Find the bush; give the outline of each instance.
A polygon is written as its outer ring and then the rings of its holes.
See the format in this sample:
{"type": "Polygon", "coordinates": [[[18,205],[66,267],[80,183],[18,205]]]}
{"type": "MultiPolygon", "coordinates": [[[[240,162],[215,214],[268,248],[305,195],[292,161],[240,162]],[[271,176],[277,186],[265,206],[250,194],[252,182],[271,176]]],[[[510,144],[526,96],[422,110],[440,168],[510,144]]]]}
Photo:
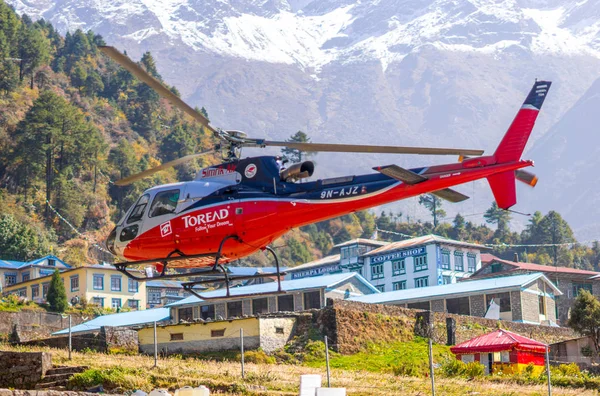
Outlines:
{"type": "Polygon", "coordinates": [[[581,371],[579,367],[576,363],[572,363],[568,364],[562,364],[558,366],[551,367],[551,376],[554,375],[571,376],[578,377],[582,375],[581,371]]]}
{"type": "Polygon", "coordinates": [[[442,364],[441,369],[443,376],[448,377],[461,377],[470,379],[484,376],[485,372],[485,367],[481,363],[477,362],[473,362],[465,363],[457,359],[448,359],[442,364]]]}
{"type": "Polygon", "coordinates": [[[139,388],[139,384],[136,378],[143,374],[145,370],[133,368],[116,367],[108,369],[89,369],[81,373],[74,374],[69,380],[68,389],[85,390],[95,386],[101,385],[107,389],[123,388],[124,389],[134,389],[139,388]]]}
{"type": "Polygon", "coordinates": [[[249,363],[264,364],[277,364],[275,357],[267,355],[262,349],[255,350],[245,351],[244,356],[244,360],[249,363]]]}

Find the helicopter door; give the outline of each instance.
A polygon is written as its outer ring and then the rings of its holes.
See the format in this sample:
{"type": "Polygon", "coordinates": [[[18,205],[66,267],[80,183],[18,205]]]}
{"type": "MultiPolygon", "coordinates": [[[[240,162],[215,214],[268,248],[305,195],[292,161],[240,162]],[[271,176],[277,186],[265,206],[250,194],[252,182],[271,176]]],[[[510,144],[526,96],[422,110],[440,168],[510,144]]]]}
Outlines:
{"type": "Polygon", "coordinates": [[[150,251],[152,257],[161,258],[165,257],[175,249],[173,228],[171,220],[176,212],[181,192],[181,188],[171,188],[156,192],[149,207],[147,214],[143,220],[143,228],[148,231],[141,235],[140,242],[146,252],[150,251]]]}

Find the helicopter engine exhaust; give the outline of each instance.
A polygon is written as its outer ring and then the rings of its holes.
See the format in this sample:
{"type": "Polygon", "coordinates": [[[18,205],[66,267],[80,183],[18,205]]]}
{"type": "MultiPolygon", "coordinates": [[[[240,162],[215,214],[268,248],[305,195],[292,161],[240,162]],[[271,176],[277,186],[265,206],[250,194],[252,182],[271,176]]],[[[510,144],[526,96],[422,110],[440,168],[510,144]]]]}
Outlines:
{"type": "Polygon", "coordinates": [[[288,182],[292,182],[301,179],[309,177],[314,173],[315,165],[313,161],[305,161],[301,163],[296,163],[281,171],[280,174],[281,180],[288,182]]]}

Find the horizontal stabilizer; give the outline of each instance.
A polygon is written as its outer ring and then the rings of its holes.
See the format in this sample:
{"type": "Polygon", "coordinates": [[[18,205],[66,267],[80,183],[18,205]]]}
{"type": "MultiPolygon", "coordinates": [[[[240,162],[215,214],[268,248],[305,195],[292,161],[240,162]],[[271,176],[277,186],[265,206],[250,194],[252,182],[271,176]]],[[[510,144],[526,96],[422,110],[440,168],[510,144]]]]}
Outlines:
{"type": "Polygon", "coordinates": [[[431,193],[441,198],[451,202],[456,203],[469,199],[469,197],[455,190],[448,188],[440,190],[431,193]]]}
{"type": "Polygon", "coordinates": [[[428,178],[420,175],[409,170],[400,167],[396,165],[390,165],[386,166],[376,167],[373,169],[387,176],[401,181],[407,184],[417,184],[422,182],[428,180],[428,178]]]}

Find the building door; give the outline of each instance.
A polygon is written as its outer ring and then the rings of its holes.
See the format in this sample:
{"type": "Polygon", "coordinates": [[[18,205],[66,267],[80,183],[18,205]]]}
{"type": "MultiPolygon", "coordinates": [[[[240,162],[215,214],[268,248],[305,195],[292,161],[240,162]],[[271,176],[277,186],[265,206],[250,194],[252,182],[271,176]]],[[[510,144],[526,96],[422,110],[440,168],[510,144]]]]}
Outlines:
{"type": "Polygon", "coordinates": [[[492,354],[486,353],[481,353],[480,356],[480,363],[484,365],[485,369],[485,374],[488,375],[490,374],[491,366],[491,358],[492,354]]]}

